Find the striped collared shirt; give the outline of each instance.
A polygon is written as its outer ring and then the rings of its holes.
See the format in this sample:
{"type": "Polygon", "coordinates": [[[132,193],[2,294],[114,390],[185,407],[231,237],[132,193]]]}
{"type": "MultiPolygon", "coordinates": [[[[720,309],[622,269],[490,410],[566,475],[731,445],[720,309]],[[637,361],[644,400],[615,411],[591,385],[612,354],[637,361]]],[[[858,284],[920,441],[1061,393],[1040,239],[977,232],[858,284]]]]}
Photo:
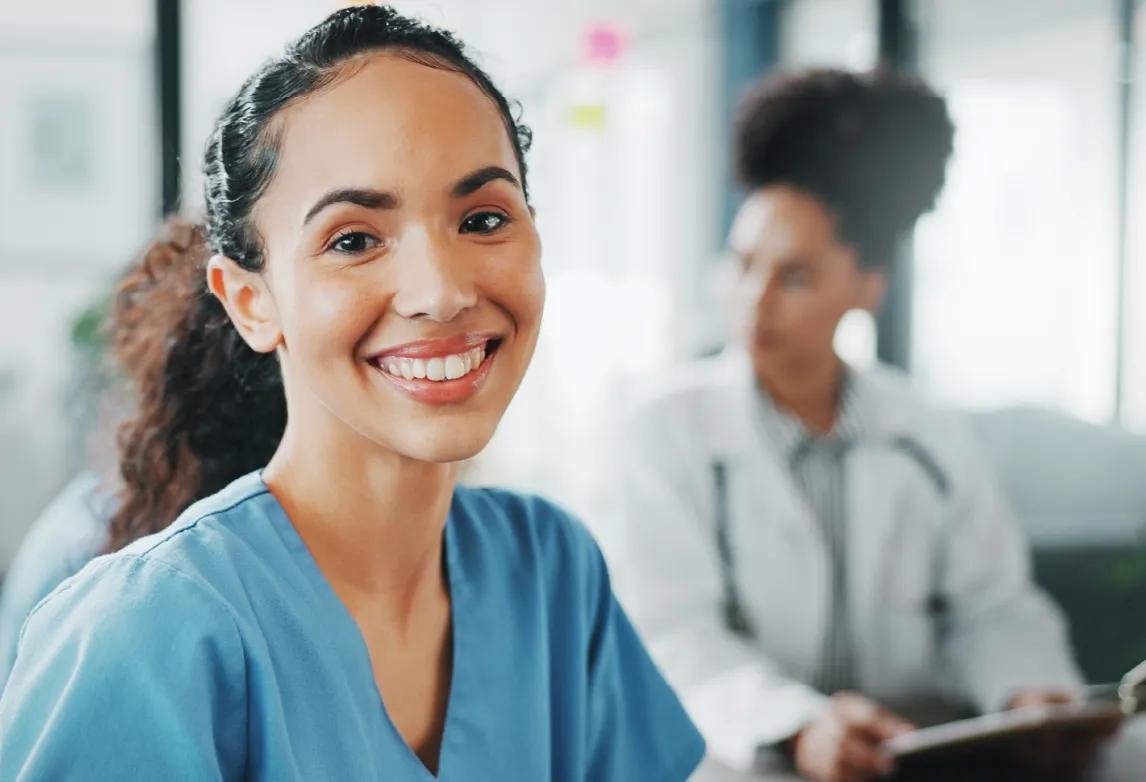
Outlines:
{"type": "Polygon", "coordinates": [[[847,597],[847,527],[845,458],[848,450],[864,437],[863,417],[857,397],[853,370],[845,369],[838,417],[831,432],[821,436],[810,431],[799,419],[778,407],[766,392],[759,393],[763,427],[820,528],[830,566],[830,594],[829,619],[820,660],[810,684],[827,694],[855,687],[847,597]]]}

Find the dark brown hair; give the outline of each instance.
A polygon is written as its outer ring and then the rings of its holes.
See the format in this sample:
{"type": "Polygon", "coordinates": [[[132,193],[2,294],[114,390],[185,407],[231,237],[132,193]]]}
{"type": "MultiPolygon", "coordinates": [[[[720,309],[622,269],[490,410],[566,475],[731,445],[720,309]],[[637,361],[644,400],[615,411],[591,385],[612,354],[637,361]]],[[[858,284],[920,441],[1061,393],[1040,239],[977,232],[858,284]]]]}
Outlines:
{"type": "Polygon", "coordinates": [[[529,130],[518,121],[505,98],[450,33],[416,22],[382,6],[355,6],[336,11],[248,78],[217,121],[204,158],[206,222],[201,228],[184,223],[172,226],[170,238],[151,247],[137,270],[122,284],[113,308],[113,336],[116,355],[133,382],[138,399],[138,415],[121,429],[119,445],[123,491],[110,527],[109,550],[116,550],[139,537],[162,528],[193,502],[214,493],[244,474],[266,465],[277,447],[286,425],[286,407],[280,371],[274,354],[258,354],[244,343],[222,307],[206,288],[205,263],[212,253],[224,254],[246,269],[259,272],[266,261],[261,242],[251,222],[252,210],[274,175],[280,136],[273,120],[286,105],[328,85],[347,72],[347,63],[360,55],[385,50],[427,66],[455,71],[472,80],[496,105],[511,139],[525,190],[525,154],[531,142],[529,130]]]}
{"type": "Polygon", "coordinates": [[[932,209],[945,180],[945,170],[953,148],[954,129],[944,99],[918,80],[883,71],[856,74],[838,70],[807,70],[762,81],[747,94],[741,105],[735,128],[735,171],[742,184],[753,190],[775,184],[790,185],[816,198],[833,213],[839,238],[856,249],[862,266],[870,268],[891,265],[898,243],[923,213],[932,209]]]}
{"type": "Polygon", "coordinates": [[[243,343],[220,304],[205,288],[205,266],[209,253],[203,227],[175,218],[165,228],[166,235],[148,247],[136,269],[123,280],[114,299],[111,315],[112,351],[133,390],[138,412],[119,431],[119,453],[122,492],[108,532],[110,551],[168,524],[189,503],[220,489],[236,477],[266,463],[274,452],[286,420],[285,403],[273,355],[256,354],[243,343]]]}

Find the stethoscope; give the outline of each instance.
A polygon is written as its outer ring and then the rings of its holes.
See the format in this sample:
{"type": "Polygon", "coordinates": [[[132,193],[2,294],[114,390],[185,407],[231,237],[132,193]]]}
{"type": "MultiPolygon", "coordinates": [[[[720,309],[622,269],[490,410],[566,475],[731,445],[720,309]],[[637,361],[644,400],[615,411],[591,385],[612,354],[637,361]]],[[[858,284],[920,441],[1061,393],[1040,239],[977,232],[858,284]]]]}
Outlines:
{"type": "MultiPolygon", "coordinates": [[[[718,555],[722,591],[721,612],[723,623],[733,634],[752,639],[756,635],[742,603],[736,578],[736,558],[731,540],[728,479],[728,467],[723,459],[715,459],[709,464],[715,500],[714,511],[715,545],[718,555]]],[[[950,496],[951,487],[949,478],[929,451],[916,440],[907,436],[897,436],[888,441],[889,447],[905,456],[916,465],[932,484],[941,498],[946,499],[950,496]]],[[[934,582],[936,586],[927,599],[924,609],[940,628],[950,609],[950,601],[939,586],[942,582],[942,553],[937,550],[935,555],[934,582]]]]}

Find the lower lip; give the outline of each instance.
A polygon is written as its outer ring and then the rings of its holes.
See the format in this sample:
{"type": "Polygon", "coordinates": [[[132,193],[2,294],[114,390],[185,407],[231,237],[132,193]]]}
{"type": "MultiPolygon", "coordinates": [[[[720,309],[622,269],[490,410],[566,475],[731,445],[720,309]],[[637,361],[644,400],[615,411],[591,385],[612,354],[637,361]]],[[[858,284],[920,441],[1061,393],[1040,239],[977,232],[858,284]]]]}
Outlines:
{"type": "Polygon", "coordinates": [[[372,365],[375,370],[400,391],[417,402],[434,405],[456,404],[466,401],[476,394],[489,374],[491,365],[498,355],[496,350],[493,354],[487,356],[477,370],[453,380],[434,381],[421,379],[406,379],[400,376],[394,376],[376,365],[372,365]]]}

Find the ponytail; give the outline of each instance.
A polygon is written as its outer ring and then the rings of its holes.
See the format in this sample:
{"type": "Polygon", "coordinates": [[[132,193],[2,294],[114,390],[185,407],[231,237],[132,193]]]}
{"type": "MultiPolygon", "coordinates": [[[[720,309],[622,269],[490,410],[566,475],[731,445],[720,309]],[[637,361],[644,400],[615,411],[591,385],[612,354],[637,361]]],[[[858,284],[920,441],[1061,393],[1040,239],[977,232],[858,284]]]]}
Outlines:
{"type": "Polygon", "coordinates": [[[274,176],[281,136],[273,121],[287,105],[336,81],[362,55],[383,52],[466,76],[493,101],[500,113],[519,166],[523,191],[527,194],[525,154],[532,140],[529,128],[519,122],[504,96],[451,33],[419,23],[381,5],[359,5],[337,10],[248,78],[223,111],[209,140],[204,161],[206,225],[173,224],[168,238],[148,250],[139,269],[123,283],[114,306],[113,327],[116,356],[134,383],[138,396],[138,416],[123,426],[119,438],[123,493],[119,510],[112,520],[109,548],[114,551],[138,537],[164,527],[191,502],[215,492],[243,474],[267,465],[285,430],[286,406],[280,371],[274,354],[257,354],[243,342],[221,306],[206,288],[205,264],[212,252],[227,256],[244,269],[258,273],[266,264],[264,248],[251,218],[254,207],[274,176]]]}
{"type": "Polygon", "coordinates": [[[266,465],[277,446],[285,426],[286,412],[280,373],[273,354],[257,354],[243,342],[221,305],[206,288],[205,265],[209,255],[203,227],[174,219],[166,227],[166,236],[149,247],[136,270],[122,282],[114,299],[110,325],[115,359],[127,376],[137,399],[137,414],[121,427],[118,440],[122,487],[118,508],[110,523],[108,550],[115,551],[137,538],[163,528],[189,504],[215,492],[240,475],[266,465]]]}

